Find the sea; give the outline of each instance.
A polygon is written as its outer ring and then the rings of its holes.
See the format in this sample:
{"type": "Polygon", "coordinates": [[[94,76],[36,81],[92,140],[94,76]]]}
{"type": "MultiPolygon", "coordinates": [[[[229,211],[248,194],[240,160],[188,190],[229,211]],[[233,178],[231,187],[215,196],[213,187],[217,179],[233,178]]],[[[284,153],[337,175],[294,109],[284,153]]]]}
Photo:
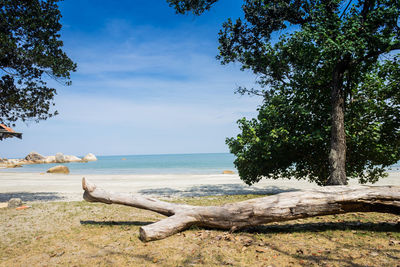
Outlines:
{"type": "MultiPolygon", "coordinates": [[[[170,154],[148,155],[124,155],[102,156],[97,156],[97,161],[82,163],[77,162],[69,163],[62,163],[70,169],[71,174],[104,174],[108,175],[117,174],[221,174],[225,170],[237,172],[233,163],[235,156],[229,153],[200,153],[198,154],[170,154]]],[[[40,173],[44,173],[50,168],[60,164],[32,164],[30,165],[24,165],[20,168],[4,169],[0,169],[0,172],[17,172],[40,173]]],[[[400,161],[396,164],[391,166],[388,170],[390,172],[400,172],[400,161]]]]}
{"type": "MultiPolygon", "coordinates": [[[[233,154],[227,153],[199,153],[197,154],[170,154],[148,155],[124,155],[102,156],[97,156],[97,161],[84,163],[74,162],[62,164],[69,168],[71,174],[161,174],[221,174],[225,170],[230,170],[236,172],[233,162],[235,158],[233,154]]],[[[41,173],[45,172],[52,167],[61,164],[56,164],[37,164],[23,165],[23,167],[9,169],[0,169],[0,172],[16,172],[41,173]]]]}

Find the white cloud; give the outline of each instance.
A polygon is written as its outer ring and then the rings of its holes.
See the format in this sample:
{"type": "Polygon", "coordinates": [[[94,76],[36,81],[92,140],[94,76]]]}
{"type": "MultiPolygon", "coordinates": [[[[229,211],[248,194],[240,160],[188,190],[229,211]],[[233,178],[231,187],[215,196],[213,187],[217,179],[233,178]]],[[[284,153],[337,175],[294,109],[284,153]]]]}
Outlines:
{"type": "Polygon", "coordinates": [[[112,21],[105,26],[103,38],[85,36],[81,41],[81,45],[73,44],[67,48],[78,63],[78,72],[73,75],[73,86],[63,87],[56,83],[51,83],[58,88],[59,94],[56,98],[56,106],[60,113],[58,117],[27,127],[19,124],[18,129],[24,133],[23,140],[11,139],[1,143],[0,156],[22,156],[34,150],[44,154],[53,154],[59,151],[79,155],[91,152],[98,154],[138,154],[161,153],[226,152],[225,138],[237,134],[236,120],[244,116],[255,116],[257,105],[261,103],[259,98],[241,97],[233,93],[237,86],[253,86],[255,78],[252,74],[239,71],[237,66],[221,66],[215,59],[215,44],[196,38],[192,34],[182,39],[182,30],[165,31],[149,26],[133,27],[124,21],[112,21]],[[145,35],[146,31],[153,31],[152,35],[145,35]]]}

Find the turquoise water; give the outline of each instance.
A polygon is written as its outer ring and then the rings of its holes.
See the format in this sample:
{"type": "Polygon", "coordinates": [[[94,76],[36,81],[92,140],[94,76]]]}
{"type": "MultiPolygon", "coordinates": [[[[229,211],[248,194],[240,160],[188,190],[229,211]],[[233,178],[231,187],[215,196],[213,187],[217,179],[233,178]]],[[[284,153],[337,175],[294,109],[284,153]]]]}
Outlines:
{"type": "MultiPolygon", "coordinates": [[[[203,154],[175,154],[153,155],[131,155],[109,156],[98,156],[98,161],[85,163],[68,163],[62,164],[68,166],[72,174],[221,174],[223,170],[232,170],[237,172],[233,164],[234,156],[228,153],[205,153],[203,154]]],[[[46,172],[49,168],[60,164],[34,164],[32,165],[25,165],[21,168],[7,169],[0,169],[0,172],[28,172],[41,173],[46,172]]],[[[390,167],[389,171],[400,171],[400,162],[390,167]]]]}
{"type": "MultiPolygon", "coordinates": [[[[223,170],[231,170],[236,171],[233,164],[234,156],[228,153],[208,153],[206,154],[175,154],[153,155],[132,155],[110,156],[97,156],[99,161],[83,163],[68,163],[62,164],[69,167],[71,174],[221,174],[223,170]]],[[[46,172],[49,168],[60,164],[34,164],[32,165],[24,165],[22,168],[4,169],[0,171],[15,172],[46,172]]]]}

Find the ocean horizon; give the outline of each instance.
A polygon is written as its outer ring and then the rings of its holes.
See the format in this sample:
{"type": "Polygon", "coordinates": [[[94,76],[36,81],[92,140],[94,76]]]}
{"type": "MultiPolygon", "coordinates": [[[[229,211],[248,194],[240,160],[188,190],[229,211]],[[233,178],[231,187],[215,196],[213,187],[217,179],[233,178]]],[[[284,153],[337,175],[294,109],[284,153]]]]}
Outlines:
{"type": "MultiPolygon", "coordinates": [[[[187,154],[163,154],[141,155],[123,155],[97,156],[97,161],[82,163],[79,162],[61,163],[69,168],[71,174],[222,174],[223,170],[228,170],[236,172],[233,162],[235,158],[233,154],[227,153],[189,153],[187,154]]],[[[51,164],[29,164],[19,168],[5,169],[0,170],[4,172],[14,172],[43,173],[53,166],[60,165],[60,163],[53,163],[51,164]]]]}
{"type": "MultiPolygon", "coordinates": [[[[221,174],[226,170],[237,172],[233,163],[235,156],[229,153],[188,153],[186,154],[159,154],[137,155],[119,155],[97,156],[98,161],[87,162],[83,163],[79,162],[43,164],[34,164],[24,165],[19,168],[8,168],[0,169],[0,173],[5,172],[40,173],[44,173],[51,167],[62,164],[69,168],[71,174],[95,174],[99,175],[134,174],[161,174],[165,175],[172,174],[221,174]]],[[[387,172],[400,172],[400,161],[389,168],[387,172]]]]}

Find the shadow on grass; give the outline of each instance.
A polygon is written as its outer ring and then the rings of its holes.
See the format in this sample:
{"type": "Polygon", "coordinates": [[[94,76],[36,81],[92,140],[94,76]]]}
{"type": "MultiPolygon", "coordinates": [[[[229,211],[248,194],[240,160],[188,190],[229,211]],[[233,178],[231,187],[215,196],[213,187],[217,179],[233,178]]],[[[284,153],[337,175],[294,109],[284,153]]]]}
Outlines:
{"type": "Polygon", "coordinates": [[[267,234],[270,233],[291,233],[314,232],[321,232],[333,230],[358,230],[363,231],[386,232],[400,232],[400,224],[398,223],[381,222],[377,223],[368,222],[350,221],[345,221],[343,222],[332,222],[310,223],[299,223],[279,225],[262,225],[245,228],[240,232],[257,233],[267,234]]]}
{"type": "Polygon", "coordinates": [[[29,192],[8,192],[6,193],[0,193],[0,202],[6,202],[12,198],[19,198],[23,201],[50,201],[63,200],[64,198],[60,196],[55,192],[33,192],[35,193],[29,192]]]}
{"type": "MultiPolygon", "coordinates": [[[[115,262],[113,265],[113,262],[108,259],[110,255],[114,255],[119,256],[126,257],[143,260],[149,263],[154,265],[154,261],[155,257],[150,255],[151,251],[148,252],[150,253],[140,254],[130,253],[118,246],[109,246],[102,244],[97,244],[93,242],[88,241],[88,243],[91,247],[96,248],[96,253],[89,256],[92,258],[99,258],[103,261],[101,262],[104,263],[108,266],[115,265],[115,262]]],[[[131,264],[128,266],[137,266],[137,264],[135,265],[131,264]]]]}
{"type": "MultiPolygon", "coordinates": [[[[342,222],[334,222],[312,223],[301,223],[278,225],[261,225],[248,227],[235,231],[237,233],[245,233],[268,234],[290,233],[321,232],[338,230],[343,231],[357,230],[362,231],[385,232],[400,232],[400,223],[396,223],[382,222],[378,223],[353,221],[346,221],[342,222]]],[[[138,221],[103,221],[85,220],[81,220],[80,225],[105,225],[109,226],[118,225],[143,226],[155,223],[155,221],[148,222],[138,221]]],[[[213,228],[193,226],[189,229],[196,229],[219,230],[213,228]]]]}
{"type": "Polygon", "coordinates": [[[139,191],[140,194],[146,195],[168,197],[199,197],[208,196],[231,195],[243,195],[247,194],[264,195],[278,194],[283,192],[298,191],[298,189],[290,188],[283,188],[275,186],[269,186],[264,188],[258,187],[253,187],[245,185],[237,184],[221,184],[217,185],[203,185],[195,186],[185,189],[181,190],[170,188],[144,189],[139,191]]]}
{"type": "MultiPolygon", "coordinates": [[[[343,222],[304,223],[279,225],[261,225],[244,229],[240,232],[247,233],[255,233],[264,234],[273,233],[277,234],[282,233],[321,233],[327,231],[333,231],[337,230],[342,231],[355,230],[359,232],[355,234],[355,239],[359,235],[369,234],[366,232],[382,232],[386,233],[395,232],[400,232],[400,223],[395,223],[381,222],[377,223],[353,221],[345,221],[343,222]]],[[[317,253],[305,254],[301,249],[301,252],[292,253],[274,245],[269,245],[269,247],[279,253],[289,256],[298,260],[309,261],[307,262],[303,262],[302,266],[309,266],[311,262],[317,265],[326,265],[326,263],[338,264],[341,266],[352,266],[356,267],[367,266],[364,264],[358,264],[354,262],[357,258],[352,257],[350,252],[361,250],[358,244],[355,245],[348,242],[342,242],[340,238],[332,239],[328,236],[324,235],[322,236],[335,243],[336,247],[346,248],[349,253],[343,253],[343,249],[340,253],[331,253],[329,249],[327,253],[318,255],[317,253]]],[[[397,257],[399,250],[395,248],[389,249],[379,249],[375,247],[364,247],[363,249],[369,253],[358,257],[370,257],[374,252],[376,256],[380,254],[395,260],[400,260],[400,257],[397,257]]]]}
{"type": "MultiPolygon", "coordinates": [[[[378,223],[353,221],[345,221],[343,222],[304,223],[297,223],[281,225],[263,225],[251,227],[236,232],[239,233],[258,233],[262,234],[281,233],[289,233],[320,232],[332,230],[355,230],[364,231],[387,232],[400,232],[399,224],[395,223],[382,222],[378,223]]],[[[364,264],[359,264],[355,262],[359,259],[352,257],[350,251],[359,251],[358,245],[349,244],[348,242],[343,242],[338,238],[334,241],[337,247],[342,248],[346,248],[349,252],[338,251],[334,249],[319,254],[310,252],[302,253],[293,253],[273,244],[267,239],[267,246],[271,249],[277,252],[290,257],[301,265],[305,266],[316,265],[327,265],[331,264],[341,266],[351,266],[356,267],[367,266],[364,264]]],[[[119,255],[128,255],[133,258],[140,259],[151,263],[154,258],[149,251],[136,254],[131,254],[121,250],[117,247],[99,247],[100,253],[92,257],[105,257],[112,254],[119,255]]],[[[154,222],[126,221],[81,221],[82,225],[129,225],[140,226],[147,225],[154,222]]],[[[389,249],[379,249],[372,247],[368,247],[363,249],[370,255],[373,253],[378,253],[394,260],[400,260],[396,255],[399,250],[395,248],[389,249]]],[[[184,262],[188,263],[198,259],[199,255],[192,254],[184,262]]],[[[206,229],[199,227],[195,230],[206,229]]],[[[367,255],[361,257],[372,257],[367,255]]],[[[330,237],[324,236],[323,237],[330,239],[330,237]]]]}
{"type": "Polygon", "coordinates": [[[153,222],[132,221],[103,221],[85,220],[81,220],[80,223],[82,225],[93,225],[108,226],[112,226],[116,225],[116,226],[120,225],[125,226],[144,226],[153,223],[153,222]]]}

